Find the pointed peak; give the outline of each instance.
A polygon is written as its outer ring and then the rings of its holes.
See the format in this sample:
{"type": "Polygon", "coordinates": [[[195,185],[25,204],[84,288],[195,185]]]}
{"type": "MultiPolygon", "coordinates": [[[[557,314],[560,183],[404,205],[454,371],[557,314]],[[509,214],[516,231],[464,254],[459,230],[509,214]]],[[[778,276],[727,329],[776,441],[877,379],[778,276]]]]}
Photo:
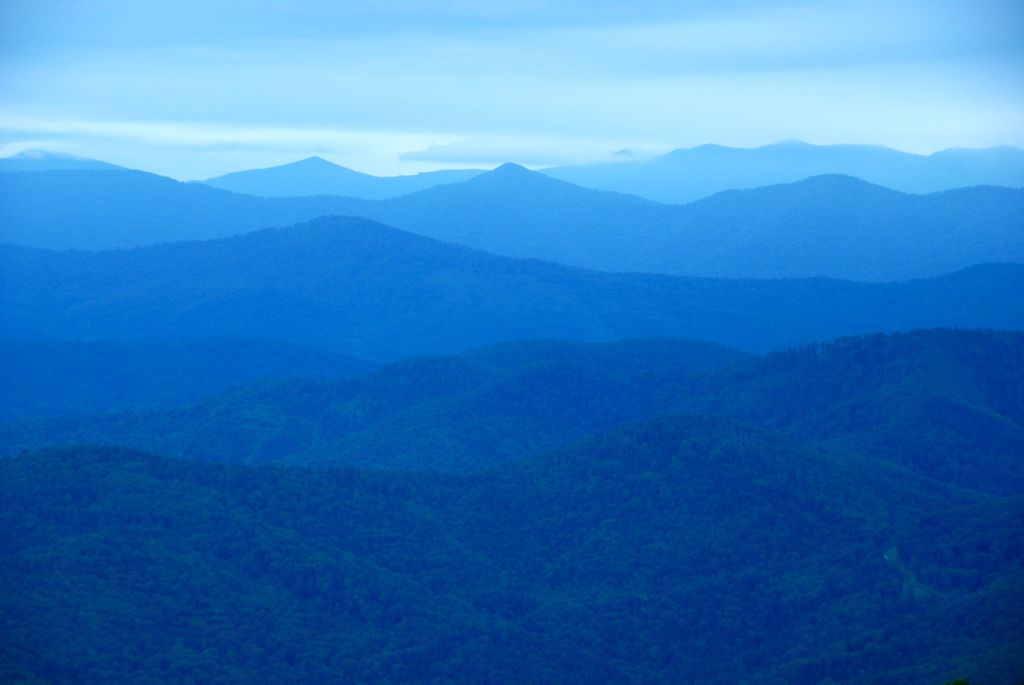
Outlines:
{"type": "Polygon", "coordinates": [[[510,162],[505,162],[490,172],[491,174],[502,175],[511,175],[515,174],[520,175],[532,175],[536,173],[518,164],[510,162]]]}
{"type": "Polygon", "coordinates": [[[293,165],[312,166],[323,166],[336,167],[341,166],[319,156],[311,156],[292,163],[293,165]]]}

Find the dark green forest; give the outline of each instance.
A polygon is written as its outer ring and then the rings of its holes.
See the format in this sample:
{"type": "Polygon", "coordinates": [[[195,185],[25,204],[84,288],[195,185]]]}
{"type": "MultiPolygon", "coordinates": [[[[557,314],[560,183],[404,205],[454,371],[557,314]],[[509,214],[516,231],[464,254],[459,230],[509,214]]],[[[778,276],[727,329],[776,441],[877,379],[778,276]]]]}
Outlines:
{"type": "Polygon", "coordinates": [[[407,360],[354,380],[255,384],[183,410],[4,424],[6,444],[93,442],[150,447],[176,458],[119,447],[79,446],[26,451],[0,461],[3,611],[0,681],[16,683],[456,682],[565,683],[942,683],[968,673],[974,682],[1014,685],[1024,669],[1024,495],[1021,440],[1023,335],[1005,332],[936,330],[853,338],[755,358],[704,342],[661,340],[589,345],[550,341],[507,344],[461,355],[407,360]]]}
{"type": "Polygon", "coordinates": [[[687,341],[635,341],[607,344],[548,342],[512,343],[452,357],[426,357],[395,363],[365,377],[340,382],[297,381],[248,385],[194,406],[166,411],[0,422],[0,453],[10,454],[59,442],[118,444],[168,454],[226,461],[265,462],[413,470],[473,471],[539,454],[616,425],[671,411],[726,416],[786,432],[801,440],[871,455],[941,481],[999,494],[1024,494],[1024,360],[1024,334],[1014,332],[935,330],[852,338],[754,358],[716,345],[687,341]]]}

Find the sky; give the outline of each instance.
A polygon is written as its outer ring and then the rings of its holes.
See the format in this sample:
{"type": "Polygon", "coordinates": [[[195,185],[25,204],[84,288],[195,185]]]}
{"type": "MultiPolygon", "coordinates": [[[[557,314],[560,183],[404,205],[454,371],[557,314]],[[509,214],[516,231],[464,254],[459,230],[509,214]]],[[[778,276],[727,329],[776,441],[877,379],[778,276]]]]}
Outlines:
{"type": "Polygon", "coordinates": [[[270,166],[314,155],[363,171],[387,176],[441,168],[489,167],[509,160],[535,167],[622,159],[622,149],[640,157],[707,143],[750,147],[792,138],[814,143],[869,143],[922,153],[950,147],[1024,146],[1024,0],[867,0],[832,2],[529,0],[264,1],[204,0],[0,0],[0,155],[40,148],[101,159],[182,179],[205,178],[240,169],[270,166]]]}

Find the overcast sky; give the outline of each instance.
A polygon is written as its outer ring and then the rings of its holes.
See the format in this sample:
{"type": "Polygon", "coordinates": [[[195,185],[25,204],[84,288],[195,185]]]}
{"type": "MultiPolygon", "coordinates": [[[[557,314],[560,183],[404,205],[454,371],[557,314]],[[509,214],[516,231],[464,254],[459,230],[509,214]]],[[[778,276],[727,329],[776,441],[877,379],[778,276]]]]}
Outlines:
{"type": "Polygon", "coordinates": [[[922,153],[953,146],[1024,145],[1024,2],[1017,0],[794,2],[707,0],[692,2],[537,0],[510,1],[418,0],[348,2],[312,0],[246,2],[202,0],[0,0],[0,152],[39,147],[89,156],[182,178],[202,178],[238,169],[272,165],[316,154],[353,168],[380,174],[411,173],[425,169],[490,166],[507,160],[538,166],[607,159],[620,149],[649,154],[706,143],[752,147],[794,137],[814,143],[874,143],[922,153]]]}

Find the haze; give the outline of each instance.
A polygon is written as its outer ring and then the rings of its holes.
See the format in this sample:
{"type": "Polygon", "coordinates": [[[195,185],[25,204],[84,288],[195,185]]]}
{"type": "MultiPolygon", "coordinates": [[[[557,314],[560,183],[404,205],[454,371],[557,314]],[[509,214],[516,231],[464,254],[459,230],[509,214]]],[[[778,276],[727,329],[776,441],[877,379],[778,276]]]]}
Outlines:
{"type": "Polygon", "coordinates": [[[15,0],[0,5],[0,153],[41,148],[98,158],[179,178],[204,178],[239,169],[279,164],[315,154],[373,174],[400,174],[440,168],[486,167],[510,160],[533,167],[604,161],[623,149],[638,157],[709,142],[750,147],[793,137],[815,143],[873,143],[921,153],[954,146],[1024,145],[1024,8],[1016,2],[645,2],[418,2],[222,2],[34,2],[15,0]]]}

